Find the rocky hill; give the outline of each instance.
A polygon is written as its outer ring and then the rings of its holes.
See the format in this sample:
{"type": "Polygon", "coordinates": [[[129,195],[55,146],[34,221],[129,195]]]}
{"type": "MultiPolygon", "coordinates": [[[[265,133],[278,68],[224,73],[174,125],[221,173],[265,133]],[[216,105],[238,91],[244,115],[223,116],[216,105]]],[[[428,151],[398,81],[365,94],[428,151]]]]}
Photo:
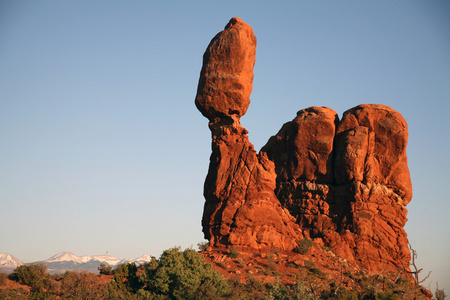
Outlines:
{"type": "MultiPolygon", "coordinates": [[[[205,238],[210,241],[210,252],[214,254],[215,249],[235,249],[248,253],[267,253],[271,251],[295,254],[302,240],[310,240],[359,269],[373,274],[383,272],[410,272],[409,264],[411,257],[406,233],[403,228],[407,220],[407,205],[412,199],[412,189],[406,154],[408,135],[407,125],[400,113],[384,105],[370,104],[360,105],[346,111],[340,119],[335,111],[326,107],[312,107],[300,110],[294,119],[284,124],[276,135],[271,137],[258,154],[255,150],[239,120],[249,108],[256,48],[256,38],[251,27],[238,18],[232,18],[223,31],[216,35],[209,44],[204,55],[195,103],[200,112],[208,119],[212,137],[212,151],[209,168],[204,187],[205,202],[202,223],[205,238]]],[[[323,264],[334,265],[331,254],[322,258],[323,264]]],[[[211,254],[211,261],[219,256],[211,254]]]]}

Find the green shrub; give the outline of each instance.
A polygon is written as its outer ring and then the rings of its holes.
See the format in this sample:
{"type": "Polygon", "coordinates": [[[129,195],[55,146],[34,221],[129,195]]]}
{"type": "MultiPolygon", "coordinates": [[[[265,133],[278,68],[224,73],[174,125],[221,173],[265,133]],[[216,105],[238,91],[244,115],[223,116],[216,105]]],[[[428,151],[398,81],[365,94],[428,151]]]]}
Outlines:
{"type": "Polygon", "coordinates": [[[275,272],[277,268],[277,264],[275,260],[275,255],[271,252],[270,252],[267,257],[268,260],[267,267],[266,271],[267,270],[271,272],[275,272]]]}
{"type": "Polygon", "coordinates": [[[105,299],[108,292],[106,283],[102,282],[100,278],[97,275],[83,271],[81,272],[71,271],[65,273],[62,277],[61,293],[60,294],[61,299],[105,299]]]}
{"type": "Polygon", "coordinates": [[[328,246],[321,246],[322,249],[328,252],[332,252],[332,248],[328,246]]]}
{"type": "Polygon", "coordinates": [[[99,267],[98,266],[99,274],[106,275],[111,275],[113,274],[113,270],[112,266],[109,265],[105,263],[101,263],[99,267]]]}
{"type": "Polygon", "coordinates": [[[305,239],[300,240],[296,249],[297,252],[303,255],[306,255],[309,251],[313,244],[312,240],[308,239],[305,238],[305,239]]]}
{"type": "Polygon", "coordinates": [[[207,242],[199,242],[197,245],[200,251],[205,251],[210,245],[209,241],[205,241],[207,242]]]}
{"type": "Polygon", "coordinates": [[[30,293],[26,290],[23,288],[21,287],[16,289],[8,288],[0,289],[0,299],[28,299],[31,297],[27,297],[30,293]]]}
{"type": "Polygon", "coordinates": [[[288,284],[284,285],[276,280],[274,283],[268,286],[268,293],[267,291],[268,296],[263,299],[278,299],[282,300],[297,299],[305,300],[310,299],[317,299],[313,292],[311,292],[309,288],[305,287],[304,282],[299,281],[295,284],[288,284]]]}
{"type": "Polygon", "coordinates": [[[232,245],[229,249],[228,257],[229,256],[231,258],[237,258],[239,255],[239,253],[232,245]]]}
{"type": "Polygon", "coordinates": [[[314,267],[309,269],[312,274],[313,272],[313,274],[322,276],[325,274],[319,269],[314,267]]]}
{"type": "Polygon", "coordinates": [[[27,299],[34,300],[49,300],[58,299],[55,295],[47,291],[39,290],[40,291],[35,291],[31,293],[27,299]]]}
{"type": "Polygon", "coordinates": [[[4,286],[6,285],[6,281],[8,277],[6,273],[2,272],[0,272],[0,286],[4,286]]]}
{"type": "Polygon", "coordinates": [[[377,294],[376,293],[375,299],[378,300],[395,300],[399,299],[399,296],[392,291],[387,291],[389,292],[381,292],[377,294]]]}
{"type": "Polygon", "coordinates": [[[288,291],[289,298],[286,299],[300,299],[304,300],[313,299],[318,299],[315,295],[311,290],[307,288],[303,282],[299,281],[294,285],[290,285],[288,291]]]}
{"type": "Polygon", "coordinates": [[[227,292],[228,288],[227,284],[219,272],[214,270],[211,265],[206,263],[204,259],[195,250],[187,249],[182,252],[179,248],[173,248],[163,252],[159,260],[155,261],[153,265],[147,265],[145,270],[146,278],[146,290],[159,298],[168,297],[172,299],[211,299],[212,295],[219,297],[223,295],[227,292]]]}
{"type": "Polygon", "coordinates": [[[143,287],[143,283],[137,275],[137,265],[133,262],[129,263],[119,264],[114,271],[114,281],[117,285],[118,288],[124,291],[136,292],[143,287]]]}
{"type": "Polygon", "coordinates": [[[50,277],[47,271],[47,266],[43,264],[33,264],[31,265],[22,265],[16,268],[10,276],[10,278],[22,284],[27,285],[36,290],[43,290],[45,286],[45,279],[50,277]]]}
{"type": "Polygon", "coordinates": [[[245,289],[251,293],[256,291],[263,292],[265,293],[266,291],[265,285],[259,280],[251,274],[247,274],[246,277],[246,285],[244,286],[244,290],[245,289]]]}
{"type": "Polygon", "coordinates": [[[315,263],[313,261],[309,260],[305,260],[304,262],[305,268],[310,269],[315,268],[315,263]]]}
{"type": "Polygon", "coordinates": [[[347,277],[351,279],[354,279],[355,278],[353,274],[350,270],[346,270],[343,274],[347,277]]]}
{"type": "Polygon", "coordinates": [[[322,291],[321,295],[321,299],[327,299],[346,300],[357,300],[359,299],[358,294],[356,291],[348,289],[343,286],[340,286],[336,291],[336,289],[326,290],[322,291]]]}
{"type": "Polygon", "coordinates": [[[244,260],[243,259],[239,259],[238,262],[240,268],[244,268],[245,267],[244,262],[244,260]]]}

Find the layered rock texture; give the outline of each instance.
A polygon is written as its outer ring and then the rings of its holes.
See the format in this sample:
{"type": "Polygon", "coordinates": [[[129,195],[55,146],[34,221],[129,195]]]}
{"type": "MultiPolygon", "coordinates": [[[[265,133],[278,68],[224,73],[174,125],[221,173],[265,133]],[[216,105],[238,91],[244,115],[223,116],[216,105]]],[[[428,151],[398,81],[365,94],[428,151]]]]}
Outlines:
{"type": "Polygon", "coordinates": [[[255,58],[256,40],[251,27],[238,18],[232,18],[228,24],[210,43],[205,53],[195,103],[202,114],[209,119],[209,127],[212,133],[212,150],[209,169],[204,188],[205,204],[202,222],[204,234],[212,246],[233,246],[252,249],[271,249],[294,250],[302,239],[311,238],[317,244],[329,247],[338,255],[370,271],[409,269],[410,254],[404,228],[407,211],[405,207],[412,197],[411,183],[407,164],[406,149],[408,135],[406,122],[398,112],[384,105],[360,105],[345,112],[341,120],[332,109],[324,107],[311,107],[299,111],[293,120],[283,125],[279,132],[257,153],[248,139],[247,132],[239,120],[246,112],[250,103],[255,58]]]}

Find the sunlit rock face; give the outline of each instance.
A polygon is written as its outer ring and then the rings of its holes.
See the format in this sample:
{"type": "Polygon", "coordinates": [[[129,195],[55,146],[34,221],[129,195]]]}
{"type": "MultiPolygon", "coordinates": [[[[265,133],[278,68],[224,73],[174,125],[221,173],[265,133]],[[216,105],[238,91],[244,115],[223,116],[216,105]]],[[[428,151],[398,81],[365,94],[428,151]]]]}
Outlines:
{"type": "Polygon", "coordinates": [[[209,240],[212,246],[235,246],[253,249],[274,249],[293,250],[302,238],[310,238],[319,244],[332,248],[333,252],[370,271],[408,269],[410,257],[406,233],[403,228],[407,220],[405,207],[412,198],[412,189],[407,163],[406,148],[408,137],[407,124],[400,114],[387,106],[374,104],[360,105],[345,112],[341,120],[332,109],[324,107],[312,107],[300,110],[292,121],[285,123],[276,135],[272,136],[258,154],[255,150],[239,120],[249,108],[255,58],[256,40],[251,27],[238,18],[233,18],[221,33],[215,36],[205,51],[195,103],[200,112],[209,120],[209,127],[212,133],[212,151],[208,173],[204,188],[205,203],[202,222],[205,238],[209,240]]]}
{"type": "Polygon", "coordinates": [[[203,56],[203,66],[201,72],[195,103],[197,107],[203,115],[212,121],[215,117],[228,117],[235,116],[239,118],[245,114],[250,104],[250,95],[252,91],[253,77],[253,69],[255,62],[256,42],[256,38],[251,27],[238,18],[232,18],[226,26],[224,30],[219,33],[213,38],[203,56]]]}
{"type": "Polygon", "coordinates": [[[258,155],[253,146],[248,140],[247,131],[240,125],[240,117],[245,114],[249,105],[253,79],[253,68],[255,60],[256,40],[251,27],[238,18],[232,18],[223,31],[212,40],[205,53],[195,103],[200,112],[210,120],[209,126],[212,133],[212,151],[209,169],[204,188],[205,204],[202,223],[205,236],[212,245],[236,245],[258,249],[268,247],[273,247],[292,250],[301,236],[300,228],[287,210],[283,209],[274,192],[276,185],[276,175],[273,162],[267,159],[267,155],[258,155]]]}
{"type": "Polygon", "coordinates": [[[345,112],[340,122],[335,112],[328,108],[313,107],[299,111],[295,119],[283,125],[278,134],[270,138],[268,142],[261,150],[274,162],[277,175],[275,194],[283,207],[287,208],[305,234],[316,241],[332,248],[335,253],[372,271],[379,271],[388,266],[391,270],[408,268],[410,257],[406,233],[403,228],[407,220],[405,206],[412,198],[412,190],[406,155],[406,148],[408,135],[406,122],[400,114],[386,105],[359,105],[345,112]]]}

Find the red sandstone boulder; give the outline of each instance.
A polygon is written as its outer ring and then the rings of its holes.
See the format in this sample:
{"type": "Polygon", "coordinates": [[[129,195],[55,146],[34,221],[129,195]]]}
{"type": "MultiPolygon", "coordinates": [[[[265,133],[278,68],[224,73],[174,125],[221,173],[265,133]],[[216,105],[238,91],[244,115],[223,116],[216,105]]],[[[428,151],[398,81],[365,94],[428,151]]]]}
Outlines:
{"type": "Polygon", "coordinates": [[[336,182],[340,184],[352,180],[379,183],[392,187],[402,198],[405,205],[412,199],[412,188],[409,171],[407,164],[406,147],[408,139],[407,123],[400,113],[385,105],[371,105],[360,105],[345,112],[336,132],[336,147],[335,172],[336,182]]]}
{"type": "Polygon", "coordinates": [[[216,35],[210,43],[203,57],[203,66],[201,71],[195,103],[197,107],[204,116],[211,120],[215,117],[236,115],[239,117],[243,116],[246,112],[250,103],[250,95],[252,90],[253,74],[253,67],[255,62],[256,42],[256,38],[251,27],[238,18],[232,18],[223,31],[216,35]]]}
{"type": "Polygon", "coordinates": [[[406,216],[407,211],[400,198],[392,189],[384,185],[373,183],[358,183],[353,186],[354,192],[349,215],[349,222],[345,225],[350,231],[354,245],[351,249],[358,264],[373,272],[379,272],[382,270],[390,270],[394,271],[403,270],[409,270],[410,255],[406,233],[403,228],[407,220],[406,216]]]}
{"type": "Polygon", "coordinates": [[[332,109],[325,107],[312,107],[298,111],[297,116],[293,121],[286,123],[276,135],[270,138],[268,142],[260,151],[265,152],[271,160],[275,162],[278,177],[283,181],[294,180],[318,181],[324,183],[330,183],[333,181],[332,162],[332,155],[334,137],[338,120],[337,113],[332,109]]]}

